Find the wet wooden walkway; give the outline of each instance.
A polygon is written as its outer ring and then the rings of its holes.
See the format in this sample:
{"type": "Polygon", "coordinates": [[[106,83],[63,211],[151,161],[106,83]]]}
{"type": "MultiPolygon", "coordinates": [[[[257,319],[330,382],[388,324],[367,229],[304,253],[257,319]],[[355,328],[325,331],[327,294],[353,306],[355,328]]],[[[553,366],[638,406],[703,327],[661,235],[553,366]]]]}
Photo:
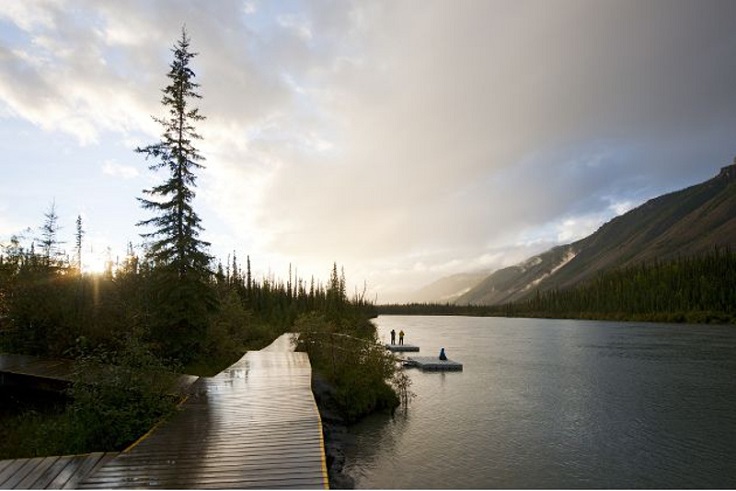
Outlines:
{"type": "MultiPolygon", "coordinates": [[[[0,358],[0,385],[14,385],[39,389],[60,391],[69,387],[74,381],[76,368],[75,361],[64,359],[46,359],[30,355],[10,354],[1,353],[0,358]]],[[[199,378],[195,376],[181,374],[176,377],[168,392],[175,394],[182,394],[199,378]]],[[[108,367],[100,366],[100,382],[104,384],[104,376],[108,367]]]]}
{"type": "Polygon", "coordinates": [[[96,468],[77,484],[77,488],[165,488],[169,489],[282,488],[328,488],[328,482],[321,422],[311,389],[311,367],[306,353],[295,353],[286,334],[264,350],[246,353],[239,361],[215,377],[199,379],[192,387],[192,393],[175,416],[154,429],[128,449],[96,468]]]}
{"type": "Polygon", "coordinates": [[[74,362],[70,360],[48,360],[28,355],[8,354],[0,354],[0,385],[18,385],[27,386],[32,385],[42,389],[61,390],[65,388],[71,383],[74,371],[74,362]]]}

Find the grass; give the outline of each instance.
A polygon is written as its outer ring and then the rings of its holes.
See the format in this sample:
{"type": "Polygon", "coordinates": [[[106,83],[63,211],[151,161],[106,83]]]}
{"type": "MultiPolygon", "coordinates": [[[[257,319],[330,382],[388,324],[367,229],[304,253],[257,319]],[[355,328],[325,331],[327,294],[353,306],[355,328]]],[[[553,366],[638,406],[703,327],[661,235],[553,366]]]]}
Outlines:
{"type": "Polygon", "coordinates": [[[68,446],[62,442],[70,432],[70,420],[67,413],[68,399],[58,394],[12,387],[0,387],[0,459],[22,458],[67,453],[62,451],[68,446]]]}

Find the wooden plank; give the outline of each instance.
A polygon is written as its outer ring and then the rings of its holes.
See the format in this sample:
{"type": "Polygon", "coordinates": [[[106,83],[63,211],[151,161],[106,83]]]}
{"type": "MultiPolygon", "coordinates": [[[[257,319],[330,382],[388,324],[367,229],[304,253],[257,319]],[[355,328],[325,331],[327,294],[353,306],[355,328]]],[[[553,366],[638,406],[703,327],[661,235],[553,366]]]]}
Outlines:
{"type": "Polygon", "coordinates": [[[70,381],[74,372],[73,363],[65,360],[51,360],[37,359],[32,362],[16,368],[12,371],[15,373],[21,373],[24,375],[31,375],[42,378],[47,378],[70,381]]]}
{"type": "MultiPolygon", "coordinates": [[[[14,462],[14,459],[9,459],[5,460],[0,460],[0,475],[2,475],[2,472],[9,466],[14,462]]],[[[0,479],[0,483],[2,482],[0,479]]]]}
{"type": "Polygon", "coordinates": [[[4,483],[12,476],[22,467],[24,463],[24,459],[12,459],[14,460],[9,460],[0,473],[0,489],[4,489],[4,483]]]}
{"type": "Polygon", "coordinates": [[[82,458],[81,463],[76,472],[73,473],[69,480],[63,485],[61,489],[75,489],[80,481],[81,481],[90,474],[92,470],[96,468],[101,459],[104,457],[105,453],[101,452],[97,452],[86,455],[82,458]]]}
{"type": "Polygon", "coordinates": [[[40,458],[18,459],[22,463],[13,474],[8,476],[0,486],[4,489],[15,489],[24,478],[33,472],[43,459],[41,456],[40,458]]]}
{"type": "Polygon", "coordinates": [[[49,457],[49,459],[53,459],[52,464],[41,473],[37,475],[36,480],[28,487],[35,489],[47,489],[51,483],[67,464],[71,457],[58,456],[54,457],[49,457]]]}
{"type": "Polygon", "coordinates": [[[28,355],[24,355],[4,353],[0,355],[0,370],[5,371],[11,371],[17,369],[22,369],[22,367],[31,363],[38,358],[28,355]]]}
{"type": "MultiPolygon", "coordinates": [[[[168,483],[190,483],[196,485],[206,482],[225,481],[236,481],[247,482],[255,480],[275,477],[301,476],[322,477],[318,466],[314,466],[313,463],[304,463],[300,465],[285,465],[270,467],[249,467],[241,468],[236,465],[225,468],[220,467],[202,468],[190,467],[187,472],[181,472],[179,467],[173,466],[169,469],[149,469],[144,473],[130,473],[129,475],[137,477],[139,482],[145,482],[164,481],[168,483]]],[[[112,484],[119,480],[117,475],[106,475],[98,473],[86,479],[85,484],[107,482],[112,484]]]]}
{"type": "Polygon", "coordinates": [[[57,484],[62,480],[58,479],[60,475],[64,470],[75,458],[74,456],[60,456],[54,464],[44,475],[40,476],[36,483],[33,484],[39,489],[59,489],[61,485],[57,484]]]}
{"type": "Polygon", "coordinates": [[[18,489],[36,489],[39,487],[34,485],[36,481],[40,480],[59,458],[58,456],[54,456],[50,457],[45,457],[33,471],[15,486],[18,489]]]}
{"type": "Polygon", "coordinates": [[[55,478],[51,481],[47,487],[47,489],[63,489],[66,484],[71,480],[78,471],[82,464],[85,456],[70,456],[65,459],[67,460],[66,464],[59,472],[55,478]]]}
{"type": "Polygon", "coordinates": [[[87,481],[104,479],[127,470],[137,472],[147,470],[153,473],[165,474],[169,473],[182,476],[214,471],[228,473],[258,470],[262,468],[281,469],[295,469],[300,468],[313,469],[315,464],[319,464],[321,460],[320,454],[307,457],[301,456],[288,463],[273,456],[269,459],[248,459],[244,462],[238,459],[203,459],[184,462],[180,461],[160,462],[153,464],[140,463],[135,465],[107,464],[99,471],[90,476],[87,481]]]}

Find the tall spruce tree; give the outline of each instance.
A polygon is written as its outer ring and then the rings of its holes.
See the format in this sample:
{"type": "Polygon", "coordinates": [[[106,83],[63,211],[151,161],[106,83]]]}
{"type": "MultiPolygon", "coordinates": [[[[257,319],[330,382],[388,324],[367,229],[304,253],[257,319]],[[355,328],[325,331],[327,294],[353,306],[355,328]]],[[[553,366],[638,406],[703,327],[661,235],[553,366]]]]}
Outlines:
{"type": "Polygon", "coordinates": [[[61,227],[58,222],[60,218],[56,212],[55,199],[51,204],[47,213],[45,213],[45,221],[41,228],[41,238],[39,239],[42,252],[42,258],[46,267],[57,266],[60,264],[59,258],[63,255],[57,248],[61,243],[58,239],[58,232],[61,227]]]}
{"type": "Polygon", "coordinates": [[[193,143],[203,138],[196,131],[195,124],[205,119],[193,102],[202,97],[197,92],[198,84],[194,82],[195,75],[189,64],[197,54],[190,51],[190,39],[183,27],[181,37],[172,49],[174,57],[167,75],[171,83],[164,88],[161,102],[168,112],[165,118],[153,118],[163,126],[161,141],[135,150],[155,162],[149,168],[154,171],[166,169],[169,175],[165,182],[143,192],[153,199],[138,198],[143,208],[152,211],[155,216],[136,225],[154,228],[152,232],[141,234],[145,238],[154,240],[149,244],[148,257],[162,283],[158,290],[161,320],[158,338],[166,341],[168,351],[192,350],[192,343],[204,333],[206,312],[213,298],[208,287],[211,257],[206,251],[210,244],[198,238],[204,229],[192,205],[195,197],[196,171],[203,169],[204,158],[193,143]]]}
{"type": "Polygon", "coordinates": [[[76,266],[79,273],[83,272],[82,271],[82,245],[83,237],[85,232],[82,227],[82,219],[81,215],[78,215],[76,222],[75,246],[76,254],[76,266]]]}

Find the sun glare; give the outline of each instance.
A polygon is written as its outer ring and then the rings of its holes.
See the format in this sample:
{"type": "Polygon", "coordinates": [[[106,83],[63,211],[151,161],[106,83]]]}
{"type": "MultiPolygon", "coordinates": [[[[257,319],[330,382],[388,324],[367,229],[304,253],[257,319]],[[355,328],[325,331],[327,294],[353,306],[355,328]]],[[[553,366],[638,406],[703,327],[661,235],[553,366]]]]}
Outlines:
{"type": "Polygon", "coordinates": [[[82,270],[84,273],[93,274],[101,274],[105,271],[108,260],[104,255],[96,254],[91,254],[82,260],[83,265],[82,270]]]}

